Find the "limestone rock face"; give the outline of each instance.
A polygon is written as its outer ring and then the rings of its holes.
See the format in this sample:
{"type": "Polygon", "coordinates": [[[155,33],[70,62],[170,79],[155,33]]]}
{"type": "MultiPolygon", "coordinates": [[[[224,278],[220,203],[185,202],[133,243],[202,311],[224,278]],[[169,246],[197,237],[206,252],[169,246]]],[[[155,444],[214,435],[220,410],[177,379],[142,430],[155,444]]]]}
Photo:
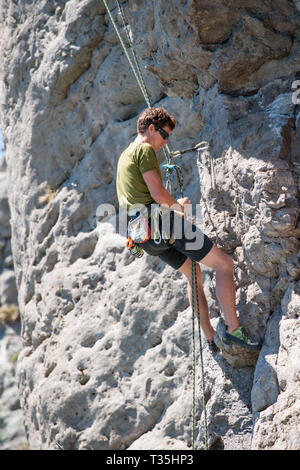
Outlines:
{"type": "Polygon", "coordinates": [[[0,218],[1,222],[0,229],[0,308],[4,305],[13,305],[17,304],[17,293],[14,270],[13,267],[13,260],[11,250],[11,237],[10,214],[8,199],[8,173],[6,167],[5,156],[0,156],[0,218]]]}
{"type": "Polygon", "coordinates": [[[0,420],[1,424],[0,435],[0,450],[20,450],[28,448],[24,425],[24,418],[20,403],[18,389],[18,378],[16,372],[18,355],[22,348],[22,340],[20,334],[21,325],[19,320],[14,322],[3,324],[0,321],[0,420]]]}
{"type": "Polygon", "coordinates": [[[18,355],[22,349],[22,340],[20,334],[21,328],[17,303],[17,294],[11,247],[11,241],[10,212],[8,202],[8,177],[6,163],[4,155],[0,155],[0,218],[1,222],[0,229],[0,450],[8,449],[13,450],[20,449],[26,447],[26,439],[23,421],[23,413],[21,409],[18,390],[18,378],[16,372],[18,355]]]}
{"type": "MultiPolygon", "coordinates": [[[[13,261],[22,321],[23,349],[18,361],[20,395],[30,449],[187,449],[191,447],[192,375],[192,325],[184,278],[157,259],[146,256],[134,260],[126,251],[124,233],[115,230],[117,202],[115,187],[116,165],[120,153],[135,136],[137,115],[146,106],[102,1],[88,0],[12,2],[0,0],[1,49],[0,84],[0,116],[8,167],[13,261]]],[[[212,239],[234,258],[239,319],[251,336],[264,343],[256,365],[234,369],[220,353],[211,355],[203,338],[205,370],[205,393],[210,447],[217,449],[299,449],[298,411],[299,381],[299,201],[299,109],[292,96],[299,65],[299,2],[224,1],[159,1],[131,0],[122,3],[153,105],[163,106],[179,120],[170,142],[171,150],[189,147],[204,139],[210,143],[209,149],[197,155],[188,153],[180,162],[184,175],[185,194],[201,207],[201,226],[212,239]]],[[[204,432],[200,366],[197,370],[196,441],[198,449],[204,446],[204,432]]],[[[222,313],[215,295],[213,272],[203,269],[203,281],[214,323],[222,313]]],[[[111,0],[109,4],[125,39],[116,4],[111,0]]],[[[174,181],[173,190],[178,197],[178,186],[174,181]]]]}
{"type": "Polygon", "coordinates": [[[227,344],[222,339],[224,334],[226,330],[224,321],[221,317],[217,326],[216,333],[214,341],[218,347],[222,352],[223,358],[234,368],[241,368],[251,366],[255,366],[257,362],[259,354],[259,349],[247,349],[235,343],[231,343],[227,344]]]}

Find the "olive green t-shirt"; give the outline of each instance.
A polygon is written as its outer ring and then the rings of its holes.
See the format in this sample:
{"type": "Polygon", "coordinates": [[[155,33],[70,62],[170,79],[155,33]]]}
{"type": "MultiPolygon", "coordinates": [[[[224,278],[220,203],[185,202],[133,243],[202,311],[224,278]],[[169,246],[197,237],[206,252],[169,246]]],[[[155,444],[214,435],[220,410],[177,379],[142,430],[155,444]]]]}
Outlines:
{"type": "Polygon", "coordinates": [[[144,180],[142,174],[150,170],[156,169],[162,181],[161,172],[155,151],[151,145],[147,143],[140,143],[132,142],[126,150],[121,155],[118,162],[117,175],[117,193],[120,207],[127,212],[132,205],[139,203],[145,205],[151,204],[154,201],[144,180]]]}

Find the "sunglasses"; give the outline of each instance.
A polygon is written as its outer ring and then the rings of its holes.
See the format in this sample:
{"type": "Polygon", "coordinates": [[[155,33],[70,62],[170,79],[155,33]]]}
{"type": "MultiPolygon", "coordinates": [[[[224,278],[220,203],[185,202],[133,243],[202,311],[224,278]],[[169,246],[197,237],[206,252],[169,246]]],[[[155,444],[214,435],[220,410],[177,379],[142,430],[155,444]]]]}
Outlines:
{"type": "Polygon", "coordinates": [[[165,140],[168,140],[169,136],[168,132],[167,132],[158,125],[156,124],[154,124],[155,130],[156,130],[160,133],[161,137],[165,140]]]}

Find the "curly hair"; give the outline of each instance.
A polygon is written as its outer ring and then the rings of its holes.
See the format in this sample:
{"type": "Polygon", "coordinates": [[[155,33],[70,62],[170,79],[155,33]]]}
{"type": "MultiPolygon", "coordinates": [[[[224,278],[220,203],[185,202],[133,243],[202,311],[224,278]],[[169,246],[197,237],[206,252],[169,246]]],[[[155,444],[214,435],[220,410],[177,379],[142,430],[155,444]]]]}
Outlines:
{"type": "Polygon", "coordinates": [[[138,119],[137,126],[137,130],[139,134],[144,134],[148,127],[152,124],[156,124],[162,127],[166,125],[170,127],[171,130],[173,130],[176,124],[175,118],[170,115],[164,108],[148,108],[143,111],[140,115],[138,119]]]}

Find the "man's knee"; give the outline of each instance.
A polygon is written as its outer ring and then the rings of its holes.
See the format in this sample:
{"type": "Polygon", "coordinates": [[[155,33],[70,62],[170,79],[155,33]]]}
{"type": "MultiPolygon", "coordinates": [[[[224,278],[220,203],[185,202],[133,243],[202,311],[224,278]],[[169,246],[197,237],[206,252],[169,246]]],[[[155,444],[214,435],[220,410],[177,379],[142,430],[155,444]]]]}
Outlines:
{"type": "MultiPolygon", "coordinates": [[[[192,260],[188,258],[185,262],[179,269],[187,278],[190,283],[192,283],[193,273],[192,264],[192,260]]],[[[196,266],[197,281],[200,283],[202,282],[202,274],[200,266],[198,262],[195,262],[194,266],[196,266]]]]}
{"type": "Polygon", "coordinates": [[[234,265],[232,257],[227,254],[224,252],[222,252],[222,256],[220,256],[220,259],[216,269],[224,270],[229,271],[233,271],[233,269],[234,265]]]}

